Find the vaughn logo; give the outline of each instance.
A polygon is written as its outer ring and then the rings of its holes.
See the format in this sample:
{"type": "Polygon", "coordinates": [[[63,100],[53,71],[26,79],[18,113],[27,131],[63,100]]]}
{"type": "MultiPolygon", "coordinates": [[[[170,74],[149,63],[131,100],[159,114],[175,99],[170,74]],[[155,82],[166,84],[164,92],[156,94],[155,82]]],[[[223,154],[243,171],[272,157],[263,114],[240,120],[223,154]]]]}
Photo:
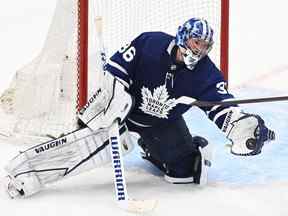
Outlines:
{"type": "Polygon", "coordinates": [[[89,109],[89,107],[97,98],[98,97],[102,96],[100,94],[102,93],[102,89],[100,88],[98,89],[97,89],[95,93],[90,97],[88,101],[80,111],[79,114],[81,115],[85,112],[88,107],[89,109]]]}
{"type": "Polygon", "coordinates": [[[67,138],[65,137],[60,139],[59,139],[45,144],[39,147],[35,148],[35,152],[38,154],[40,153],[56,147],[64,144],[67,143],[67,138]]]}
{"type": "Polygon", "coordinates": [[[153,94],[152,93],[148,88],[144,87],[141,89],[142,97],[143,102],[142,102],[140,107],[139,107],[144,113],[149,114],[153,116],[155,116],[159,118],[163,118],[168,119],[169,111],[174,107],[177,105],[176,99],[175,98],[169,99],[169,95],[165,85],[158,87],[154,89],[153,94]]]}

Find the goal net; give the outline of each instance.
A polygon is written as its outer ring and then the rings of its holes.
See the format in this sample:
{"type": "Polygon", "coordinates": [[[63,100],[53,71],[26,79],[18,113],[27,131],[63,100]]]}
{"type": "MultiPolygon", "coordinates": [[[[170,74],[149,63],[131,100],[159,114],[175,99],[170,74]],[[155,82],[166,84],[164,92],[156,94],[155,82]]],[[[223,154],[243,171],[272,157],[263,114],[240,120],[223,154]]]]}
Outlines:
{"type": "Polygon", "coordinates": [[[203,17],[209,21],[215,32],[215,45],[210,55],[217,65],[226,71],[223,65],[227,67],[227,50],[228,0],[217,1],[205,0],[181,0],[175,1],[163,0],[58,0],[55,11],[43,48],[38,56],[25,66],[17,71],[9,88],[3,92],[0,101],[0,138],[15,143],[32,143],[44,141],[71,131],[77,127],[77,112],[96,87],[101,84],[101,57],[105,46],[105,52],[107,57],[111,56],[116,50],[139,34],[146,31],[162,31],[174,35],[178,27],[191,17],[203,17]]]}

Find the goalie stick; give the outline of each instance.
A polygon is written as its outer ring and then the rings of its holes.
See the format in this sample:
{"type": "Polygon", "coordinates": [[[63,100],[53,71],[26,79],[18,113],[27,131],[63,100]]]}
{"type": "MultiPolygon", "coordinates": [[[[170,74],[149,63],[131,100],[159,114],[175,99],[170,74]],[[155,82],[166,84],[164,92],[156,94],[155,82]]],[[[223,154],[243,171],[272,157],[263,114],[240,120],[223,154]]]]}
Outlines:
{"type": "Polygon", "coordinates": [[[154,200],[139,200],[129,199],[127,191],[127,187],[126,185],[124,171],[122,155],[120,144],[119,125],[118,120],[116,120],[112,125],[109,130],[109,139],[111,151],[112,164],[114,173],[114,183],[117,203],[119,207],[127,211],[137,213],[143,213],[152,211],[156,206],[158,201],[154,200]]]}
{"type": "MultiPolygon", "coordinates": [[[[116,200],[117,204],[120,208],[125,210],[129,212],[138,213],[143,213],[152,211],[157,205],[157,200],[140,200],[130,199],[128,196],[126,183],[125,179],[123,162],[121,148],[120,149],[121,144],[119,130],[119,123],[116,119],[109,129],[109,139],[111,151],[111,155],[112,163],[114,174],[114,181],[116,200]]],[[[102,17],[96,17],[95,22],[99,48],[100,48],[99,57],[100,61],[102,65],[99,69],[98,73],[101,73],[101,77],[105,72],[106,54],[102,37],[102,17]]]]}
{"type": "Polygon", "coordinates": [[[261,98],[241,99],[230,99],[223,101],[199,101],[193,98],[185,96],[182,96],[176,100],[176,103],[179,103],[191,106],[206,107],[211,107],[217,105],[224,106],[228,106],[242,104],[256,103],[269,102],[282,101],[286,101],[288,100],[288,96],[270,97],[261,98]]]}

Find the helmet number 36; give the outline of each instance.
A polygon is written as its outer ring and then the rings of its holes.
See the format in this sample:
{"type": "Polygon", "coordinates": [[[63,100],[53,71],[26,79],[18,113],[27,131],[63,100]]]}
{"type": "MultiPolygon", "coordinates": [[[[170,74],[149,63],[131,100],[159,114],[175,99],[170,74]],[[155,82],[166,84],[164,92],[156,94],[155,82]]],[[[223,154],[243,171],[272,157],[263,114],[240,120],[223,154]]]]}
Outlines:
{"type": "Polygon", "coordinates": [[[127,44],[125,45],[119,49],[119,52],[123,54],[122,55],[123,59],[127,62],[131,62],[135,56],[136,55],[136,51],[135,47],[131,46],[129,45],[131,44],[127,44]]]}

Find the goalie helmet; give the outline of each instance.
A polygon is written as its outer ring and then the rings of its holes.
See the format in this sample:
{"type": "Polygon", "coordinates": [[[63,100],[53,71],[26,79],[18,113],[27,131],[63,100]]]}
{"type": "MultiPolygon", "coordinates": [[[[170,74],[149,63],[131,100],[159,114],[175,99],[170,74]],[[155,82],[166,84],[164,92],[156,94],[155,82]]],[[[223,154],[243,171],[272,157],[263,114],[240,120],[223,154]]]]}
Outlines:
{"type": "Polygon", "coordinates": [[[214,31],[213,30],[205,19],[193,18],[184,23],[183,25],[178,27],[178,30],[176,36],[176,43],[179,47],[181,51],[183,58],[184,62],[188,69],[192,70],[198,62],[198,61],[209,53],[212,48],[213,43],[214,43],[213,39],[213,35],[214,31]],[[193,39],[192,42],[188,39],[193,39]],[[198,47],[199,43],[202,46],[198,47]]]}

